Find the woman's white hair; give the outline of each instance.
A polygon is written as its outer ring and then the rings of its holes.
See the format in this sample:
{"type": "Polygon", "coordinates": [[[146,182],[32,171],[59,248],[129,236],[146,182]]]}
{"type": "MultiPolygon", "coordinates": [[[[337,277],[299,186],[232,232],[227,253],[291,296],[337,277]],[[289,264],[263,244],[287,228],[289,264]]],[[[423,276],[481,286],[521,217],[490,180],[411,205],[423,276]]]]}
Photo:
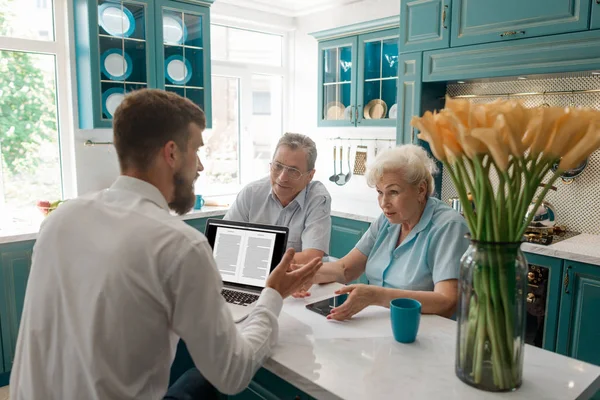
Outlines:
{"type": "Polygon", "coordinates": [[[379,153],[373,162],[368,166],[366,174],[367,184],[374,188],[385,172],[399,172],[407,184],[418,185],[423,179],[427,183],[428,195],[432,195],[435,190],[433,175],[438,172],[435,162],[420,145],[406,144],[379,153]]]}

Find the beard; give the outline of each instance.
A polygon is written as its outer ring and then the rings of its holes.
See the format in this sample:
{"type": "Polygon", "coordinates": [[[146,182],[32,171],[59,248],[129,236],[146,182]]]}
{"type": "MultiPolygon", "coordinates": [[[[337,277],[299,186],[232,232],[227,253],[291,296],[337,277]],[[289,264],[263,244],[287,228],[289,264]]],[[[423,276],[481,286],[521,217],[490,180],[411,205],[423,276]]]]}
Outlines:
{"type": "Polygon", "coordinates": [[[194,183],[198,175],[192,180],[187,180],[179,170],[173,175],[174,191],[174,199],[169,203],[169,207],[179,215],[185,214],[191,210],[195,203],[195,198],[194,183]]]}

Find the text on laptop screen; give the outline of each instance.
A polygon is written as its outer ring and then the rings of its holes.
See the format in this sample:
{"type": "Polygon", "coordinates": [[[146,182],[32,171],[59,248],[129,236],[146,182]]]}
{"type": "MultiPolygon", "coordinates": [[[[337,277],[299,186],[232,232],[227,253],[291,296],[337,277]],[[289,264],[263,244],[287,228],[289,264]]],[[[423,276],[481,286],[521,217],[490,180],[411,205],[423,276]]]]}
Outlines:
{"type": "Polygon", "coordinates": [[[241,229],[219,226],[217,229],[214,244],[213,254],[224,282],[235,283],[264,287],[269,274],[276,240],[276,233],[241,229]]]}

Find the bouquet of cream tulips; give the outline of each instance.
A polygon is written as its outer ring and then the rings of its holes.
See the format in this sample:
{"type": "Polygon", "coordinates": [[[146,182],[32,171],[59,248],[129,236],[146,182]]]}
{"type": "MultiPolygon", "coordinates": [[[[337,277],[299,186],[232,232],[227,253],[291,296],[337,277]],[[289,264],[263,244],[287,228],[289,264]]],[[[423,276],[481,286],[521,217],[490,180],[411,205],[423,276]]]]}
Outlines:
{"type": "MultiPolygon", "coordinates": [[[[421,117],[413,117],[411,125],[420,130],[418,137],[429,143],[433,155],[443,163],[457,190],[473,240],[485,243],[509,243],[520,242],[535,212],[528,212],[530,203],[537,197],[536,204],[531,210],[537,210],[552,184],[564,171],[575,167],[600,146],[600,112],[592,109],[554,107],[527,109],[520,102],[499,100],[488,104],[472,104],[467,100],[447,98],[444,109],[438,112],[427,112],[421,117]],[[542,186],[543,181],[557,161],[559,167],[542,186]],[[490,174],[497,175],[498,186],[491,185],[490,174]],[[471,198],[475,208],[468,207],[471,198]]],[[[478,385],[482,380],[482,364],[484,348],[491,348],[494,390],[509,390],[518,387],[521,381],[522,351],[514,337],[523,335],[516,332],[523,324],[524,313],[515,312],[519,289],[516,285],[515,254],[512,260],[503,258],[502,250],[486,258],[486,262],[473,273],[473,286],[468,310],[463,310],[468,316],[467,336],[460,347],[459,362],[471,365],[473,384],[478,385]]]]}

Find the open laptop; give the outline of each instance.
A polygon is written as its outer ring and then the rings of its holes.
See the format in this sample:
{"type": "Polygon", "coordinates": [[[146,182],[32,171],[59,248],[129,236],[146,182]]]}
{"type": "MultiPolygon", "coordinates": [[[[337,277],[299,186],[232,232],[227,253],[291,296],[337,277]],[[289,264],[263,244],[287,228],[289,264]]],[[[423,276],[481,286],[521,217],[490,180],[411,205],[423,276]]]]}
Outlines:
{"type": "Polygon", "coordinates": [[[285,227],[215,219],[207,219],[205,234],[210,245],[224,284],[222,293],[234,318],[235,322],[239,322],[246,318],[255,306],[261,291],[265,287],[267,278],[273,268],[279,264],[286,250],[289,229],[285,227]]]}

